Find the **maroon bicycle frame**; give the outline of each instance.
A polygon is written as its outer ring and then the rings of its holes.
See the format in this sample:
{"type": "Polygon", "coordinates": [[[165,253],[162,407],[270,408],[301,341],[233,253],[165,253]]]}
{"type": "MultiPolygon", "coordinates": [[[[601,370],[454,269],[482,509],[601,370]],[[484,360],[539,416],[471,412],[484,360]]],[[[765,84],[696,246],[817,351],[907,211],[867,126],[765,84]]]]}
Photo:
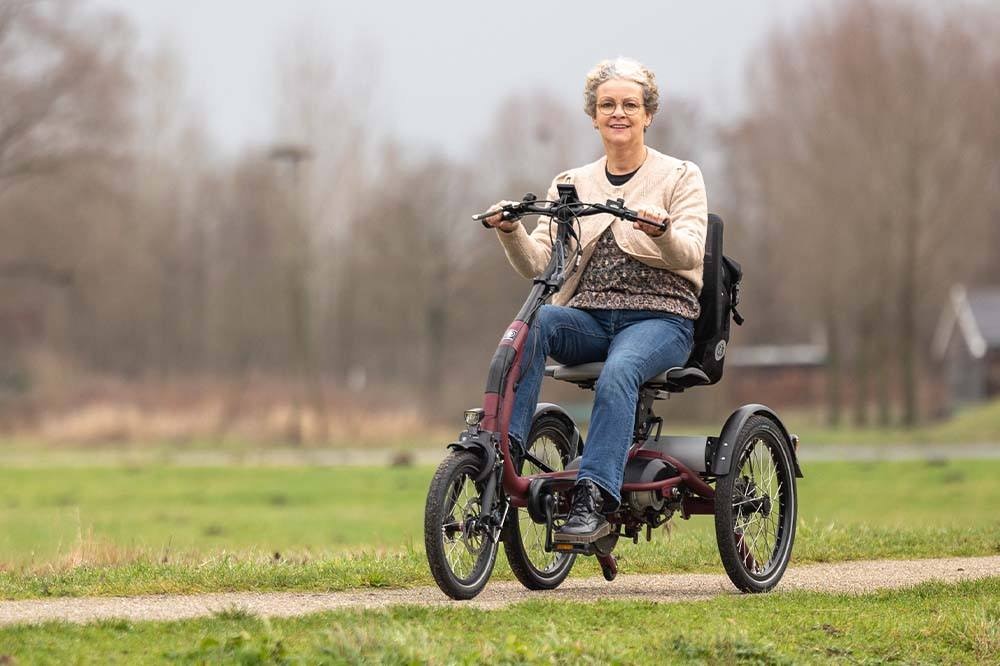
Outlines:
{"type": "MultiPolygon", "coordinates": [[[[506,330],[500,341],[491,363],[483,405],[484,413],[480,428],[496,436],[502,456],[502,486],[512,505],[518,507],[526,506],[530,485],[534,479],[551,479],[556,490],[569,488],[575,482],[577,471],[571,470],[520,476],[510,453],[509,429],[514,403],[514,389],[520,376],[520,367],[528,332],[540,307],[564,282],[563,268],[570,226],[575,215],[569,206],[557,206],[552,217],[558,228],[552,254],[546,270],[534,280],[534,286],[516,318],[506,330]]],[[[644,441],[637,439],[629,449],[629,456],[663,460],[679,471],[678,475],[659,481],[647,483],[627,483],[622,486],[622,494],[637,491],[657,491],[665,495],[674,487],[688,490],[681,498],[682,515],[714,514],[714,489],[703,480],[700,475],[673,457],[659,452],[642,448],[644,441]]],[[[575,189],[560,187],[560,204],[577,204],[575,189]]]]}

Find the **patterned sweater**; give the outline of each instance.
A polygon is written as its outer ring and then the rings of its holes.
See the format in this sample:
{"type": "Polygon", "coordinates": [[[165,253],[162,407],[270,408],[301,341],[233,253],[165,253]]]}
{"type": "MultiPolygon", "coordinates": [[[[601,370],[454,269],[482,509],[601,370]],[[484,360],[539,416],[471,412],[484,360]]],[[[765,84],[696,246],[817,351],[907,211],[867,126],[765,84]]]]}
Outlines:
{"type": "Polygon", "coordinates": [[[617,246],[610,228],[602,234],[581,278],[576,293],[566,305],[583,309],[616,309],[661,311],[676,314],[689,319],[697,319],[700,312],[699,302],[693,285],[687,280],[668,270],[650,267],[630,257],[617,246]]]}
{"type": "MultiPolygon", "coordinates": [[[[553,297],[553,304],[566,305],[573,299],[606,230],[625,256],[646,267],[665,270],[687,282],[695,298],[701,289],[707,219],[707,199],[701,172],[695,164],[674,158],[649,148],[647,159],[630,181],[620,186],[611,185],[606,176],[606,157],[556,176],[547,194],[549,200],[557,199],[556,184],[573,183],[582,202],[598,202],[621,198],[633,210],[648,205],[658,206],[667,210],[670,227],[661,236],[654,238],[632,227],[632,223],[602,213],[581,219],[581,238],[582,250],[580,267],[553,297]]],[[[531,234],[520,224],[511,232],[497,232],[509,261],[522,276],[532,279],[543,271],[551,254],[550,219],[542,216],[531,234]]],[[[692,303],[678,282],[677,307],[692,303]]]]}

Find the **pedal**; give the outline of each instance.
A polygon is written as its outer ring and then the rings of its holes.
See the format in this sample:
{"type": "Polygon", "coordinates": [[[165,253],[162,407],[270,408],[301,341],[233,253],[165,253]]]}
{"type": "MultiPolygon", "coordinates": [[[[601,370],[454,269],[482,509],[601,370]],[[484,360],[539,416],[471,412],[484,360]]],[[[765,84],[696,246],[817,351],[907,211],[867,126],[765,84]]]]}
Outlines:
{"type": "Polygon", "coordinates": [[[569,543],[582,544],[591,543],[601,538],[606,536],[612,532],[612,526],[606,521],[596,532],[585,535],[575,535],[557,532],[552,536],[555,543],[569,543]]]}
{"type": "Polygon", "coordinates": [[[550,552],[557,552],[572,553],[589,556],[593,555],[597,556],[599,560],[609,558],[614,559],[612,553],[618,540],[619,534],[612,532],[593,542],[587,543],[552,542],[550,552]]]}
{"type": "Polygon", "coordinates": [[[596,553],[592,543],[584,544],[561,542],[556,542],[552,544],[552,552],[573,553],[583,555],[592,555],[596,553]]]}
{"type": "MultiPolygon", "coordinates": [[[[603,555],[610,552],[613,548],[618,536],[613,530],[612,526],[607,523],[601,531],[601,535],[596,541],[581,543],[555,539],[566,536],[556,532],[554,524],[555,520],[555,501],[552,495],[546,495],[543,500],[543,508],[545,516],[545,536],[544,551],[552,552],[570,553],[584,555],[603,555]]],[[[559,517],[565,520],[565,514],[559,517]]]]}
{"type": "Polygon", "coordinates": [[[591,555],[596,553],[593,543],[576,543],[553,540],[554,534],[552,507],[552,503],[548,502],[546,505],[547,518],[546,523],[546,534],[544,548],[546,552],[553,552],[572,553],[584,555],[591,555]]]}

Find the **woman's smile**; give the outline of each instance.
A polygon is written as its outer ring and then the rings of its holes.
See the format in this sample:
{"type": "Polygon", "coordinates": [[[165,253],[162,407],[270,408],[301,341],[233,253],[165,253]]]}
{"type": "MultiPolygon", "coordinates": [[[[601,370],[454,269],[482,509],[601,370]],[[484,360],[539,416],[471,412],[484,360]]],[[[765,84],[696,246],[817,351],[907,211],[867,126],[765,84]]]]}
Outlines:
{"type": "Polygon", "coordinates": [[[610,146],[625,147],[638,152],[643,144],[643,129],[649,124],[651,117],[644,107],[644,93],[642,87],[634,81],[613,79],[600,84],[595,91],[597,98],[594,117],[595,126],[600,131],[607,150],[610,146]]]}

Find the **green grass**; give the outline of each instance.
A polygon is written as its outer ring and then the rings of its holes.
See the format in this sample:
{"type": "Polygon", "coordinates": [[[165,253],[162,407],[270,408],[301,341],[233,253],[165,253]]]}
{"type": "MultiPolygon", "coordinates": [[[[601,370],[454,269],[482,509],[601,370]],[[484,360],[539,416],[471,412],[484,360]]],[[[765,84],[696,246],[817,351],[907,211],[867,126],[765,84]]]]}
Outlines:
{"type": "Polygon", "coordinates": [[[112,546],[125,551],[153,551],[166,558],[194,550],[216,552],[248,549],[284,553],[288,550],[341,550],[362,547],[398,547],[415,544],[421,533],[415,526],[421,517],[425,493],[433,470],[425,468],[261,468],[227,467],[203,468],[132,466],[107,468],[52,468],[0,469],[0,562],[51,561],[91,546],[112,546]]]}
{"type": "MultiPolygon", "coordinates": [[[[965,408],[947,420],[922,424],[918,427],[909,429],[900,427],[883,428],[872,426],[863,428],[848,426],[833,428],[821,426],[817,422],[817,415],[802,415],[792,412],[782,415],[790,430],[800,435],[803,445],[882,445],[894,443],[911,444],[961,444],[1000,443],[1000,398],[989,402],[965,408]]],[[[845,420],[849,420],[849,415],[845,415],[845,420]]]]}
{"type": "MultiPolygon", "coordinates": [[[[918,446],[931,445],[993,444],[1000,448],[1000,398],[989,402],[964,408],[947,420],[922,423],[912,429],[899,426],[881,427],[874,425],[859,427],[852,425],[850,412],[844,414],[844,425],[837,427],[827,427],[825,413],[818,409],[783,409],[772,404],[790,431],[800,436],[802,444],[807,450],[814,447],[883,446],[897,444],[918,446]]],[[[668,421],[665,429],[678,434],[718,434],[721,425],[717,422],[701,423],[686,423],[677,421],[683,414],[672,413],[668,404],[661,415],[668,421]]]]}
{"type": "MultiPolygon", "coordinates": [[[[142,464],[166,464],[206,456],[236,463],[259,454],[270,456],[276,453],[307,463],[312,455],[325,452],[390,451],[403,456],[416,452],[440,451],[444,443],[451,441],[461,426],[457,420],[451,425],[443,425],[404,435],[358,438],[337,438],[320,445],[292,445],[287,442],[263,442],[234,438],[191,437],[180,441],[153,440],[75,443],[52,440],[30,435],[0,438],[0,462],[26,466],[93,464],[94,459],[102,460],[127,458],[142,464]]],[[[915,428],[867,426],[858,428],[850,425],[851,413],[845,411],[843,427],[832,428],[825,425],[825,414],[820,408],[788,409],[773,405],[791,431],[799,435],[806,446],[839,446],[905,444],[965,444],[1000,443],[1000,398],[965,408],[947,420],[921,423],[915,428]]],[[[669,403],[663,403],[658,411],[666,420],[666,430],[676,434],[718,434],[722,421],[697,422],[686,421],[683,407],[676,409],[669,403]]],[[[585,433],[591,407],[590,402],[561,400],[563,404],[578,421],[585,433]]]]}
{"type": "Polygon", "coordinates": [[[81,626],[60,623],[0,629],[0,653],[23,663],[163,663],[315,664],[374,663],[406,664],[635,663],[720,663],[783,664],[812,663],[995,663],[1000,657],[1000,577],[951,585],[932,583],[901,591],[886,591],[858,596],[785,591],[761,596],[724,595],[708,601],[665,604],[629,601],[586,603],[532,601],[493,611],[469,609],[458,604],[442,608],[394,607],[384,611],[341,611],[287,619],[263,620],[237,608],[206,619],[161,623],[109,620],[81,626]]]}
{"type": "MultiPolygon", "coordinates": [[[[248,590],[322,590],[431,584],[422,547],[423,497],[433,470],[429,468],[124,468],[2,469],[0,477],[0,598],[248,590]]],[[[1000,483],[1000,460],[809,464],[800,483],[800,524],[793,558],[797,563],[861,559],[1000,554],[1000,483]]],[[[651,544],[622,543],[617,551],[623,572],[721,571],[711,516],[697,516],[688,521],[673,518],[670,532],[657,531],[651,544]]],[[[575,568],[576,575],[599,575],[589,558],[575,568]]],[[[509,569],[501,562],[494,577],[511,579],[509,569]]]]}

